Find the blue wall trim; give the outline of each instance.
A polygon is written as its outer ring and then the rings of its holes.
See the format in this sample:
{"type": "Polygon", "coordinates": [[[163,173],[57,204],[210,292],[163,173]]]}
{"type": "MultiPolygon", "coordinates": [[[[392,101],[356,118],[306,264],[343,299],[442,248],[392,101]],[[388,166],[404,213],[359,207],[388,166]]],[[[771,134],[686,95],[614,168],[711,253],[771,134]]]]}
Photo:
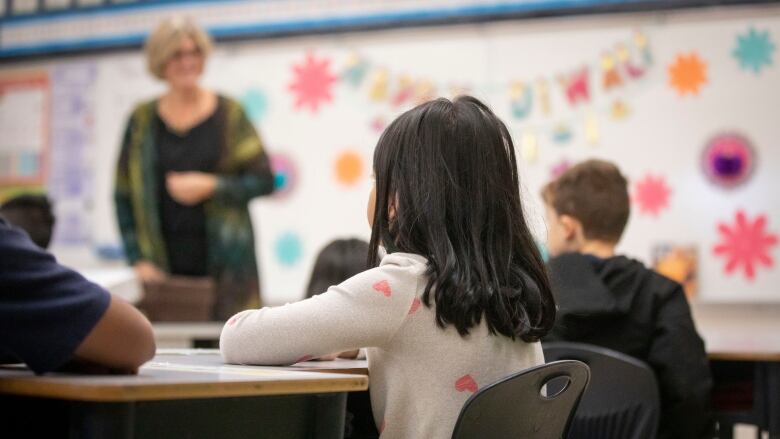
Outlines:
{"type": "MultiPolygon", "coordinates": [[[[306,33],[327,30],[345,30],[365,28],[373,26],[385,26],[426,23],[460,19],[464,20],[505,15],[506,16],[534,13],[564,13],[568,10],[584,11],[614,8],[618,6],[653,5],[670,7],[670,1],[660,0],[519,0],[500,4],[451,7],[427,8],[393,12],[347,15],[308,19],[237,25],[212,26],[208,30],[217,39],[292,33],[306,33]]],[[[3,47],[0,40],[0,59],[8,58],[121,47],[137,46],[143,43],[146,34],[128,34],[108,37],[98,36],[75,40],[64,40],[7,47],[3,47]]],[[[245,0],[234,1],[196,0],[177,1],[173,0],[157,0],[152,2],[115,5],[109,10],[86,11],[75,15],[63,13],[49,17],[14,17],[0,24],[0,28],[36,26],[87,15],[120,15],[130,11],[157,8],[172,8],[173,4],[234,3],[245,3],[245,0]]],[[[695,5],[703,2],[674,2],[678,7],[682,4],[695,5]]]]}

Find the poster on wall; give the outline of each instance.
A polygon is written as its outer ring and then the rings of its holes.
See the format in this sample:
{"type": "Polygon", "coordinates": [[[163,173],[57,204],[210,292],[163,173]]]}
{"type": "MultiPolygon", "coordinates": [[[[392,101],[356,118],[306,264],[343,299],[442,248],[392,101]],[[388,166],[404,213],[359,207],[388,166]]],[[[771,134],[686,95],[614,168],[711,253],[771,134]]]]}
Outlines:
{"type": "Polygon", "coordinates": [[[55,203],[55,211],[58,219],[54,233],[54,244],[75,246],[90,243],[92,239],[92,226],[91,219],[94,194],[93,157],[94,98],[93,87],[97,72],[96,65],[86,62],[61,65],[51,70],[51,93],[53,97],[53,111],[57,116],[51,123],[52,145],[52,164],[47,181],[48,193],[55,203]]]}
{"type": "Polygon", "coordinates": [[[44,72],[20,72],[0,76],[0,142],[0,201],[20,191],[42,190],[46,178],[48,151],[48,111],[50,98],[48,75],[44,72]]]}

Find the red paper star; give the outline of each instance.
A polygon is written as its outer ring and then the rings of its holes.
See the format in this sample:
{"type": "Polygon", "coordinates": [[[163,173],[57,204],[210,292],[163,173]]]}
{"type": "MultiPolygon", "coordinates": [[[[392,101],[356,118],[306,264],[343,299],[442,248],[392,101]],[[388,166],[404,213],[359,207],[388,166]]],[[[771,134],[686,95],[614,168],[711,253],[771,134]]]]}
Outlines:
{"type": "Polygon", "coordinates": [[[330,71],[329,67],[330,63],[330,59],[316,59],[311,53],[307,53],[305,63],[294,65],[293,68],[295,78],[289,86],[290,91],[294,94],[296,99],[295,106],[297,109],[303,106],[308,106],[312,112],[317,112],[321,103],[332,101],[331,88],[333,84],[337,79],[330,71]]]}
{"type": "Polygon", "coordinates": [[[766,215],[760,215],[753,221],[748,220],[744,212],[740,209],[735,216],[736,221],[733,226],[723,223],[718,224],[718,231],[721,236],[722,241],[713,247],[713,253],[717,256],[723,256],[727,258],[724,270],[726,274],[732,273],[737,266],[742,266],[744,274],[748,280],[753,280],[755,276],[756,266],[761,265],[772,268],[774,262],[770,254],[770,248],[778,244],[778,235],[764,231],[767,221],[766,215]]]}
{"type": "Polygon", "coordinates": [[[644,214],[658,215],[662,209],[668,207],[671,190],[666,184],[662,177],[654,177],[648,174],[644,179],[636,182],[634,200],[639,206],[640,212],[644,214]]]}

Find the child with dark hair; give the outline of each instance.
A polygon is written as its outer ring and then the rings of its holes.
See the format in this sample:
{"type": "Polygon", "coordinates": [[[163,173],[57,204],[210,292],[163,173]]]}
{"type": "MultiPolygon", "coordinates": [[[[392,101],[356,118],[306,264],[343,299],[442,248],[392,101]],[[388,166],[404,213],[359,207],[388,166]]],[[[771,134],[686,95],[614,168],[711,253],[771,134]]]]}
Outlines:
{"type": "Polygon", "coordinates": [[[310,299],[279,307],[242,311],[225,324],[219,344],[226,362],[252,364],[290,364],[304,358],[366,347],[371,378],[371,398],[375,421],[383,438],[449,438],[464,402],[477,390],[508,375],[544,362],[539,339],[549,331],[555,320],[555,305],[542,259],[526,223],[519,190],[520,184],[513,143],[505,125],[479,100],[466,96],[454,100],[438,99],[420,105],[398,117],[383,133],[374,152],[375,185],[370,194],[367,212],[372,231],[368,255],[371,268],[310,299]],[[388,254],[379,260],[378,246],[382,245],[388,254]]]}
{"type": "Polygon", "coordinates": [[[0,215],[8,222],[24,230],[35,244],[44,249],[48,247],[50,243],[55,221],[51,205],[46,196],[42,195],[20,195],[5,201],[0,207],[0,215]]]}
{"type": "Polygon", "coordinates": [[[630,215],[629,198],[626,179],[615,165],[601,160],[588,160],[573,167],[548,184],[542,193],[546,208],[549,250],[552,257],[549,262],[551,284],[559,307],[555,327],[543,340],[551,342],[561,340],[593,344],[623,352],[646,362],[654,369],[659,386],[662,412],[658,438],[696,438],[711,437],[712,422],[709,405],[712,382],[703,342],[697,332],[681,285],[656,273],[637,261],[615,254],[615,248],[621,237],[630,215]]]}
{"type": "Polygon", "coordinates": [[[330,286],[337,285],[359,273],[367,269],[368,243],[360,239],[353,238],[349,239],[338,239],[331,242],[324,247],[317,256],[306,292],[306,298],[325,292],[330,286]]]}

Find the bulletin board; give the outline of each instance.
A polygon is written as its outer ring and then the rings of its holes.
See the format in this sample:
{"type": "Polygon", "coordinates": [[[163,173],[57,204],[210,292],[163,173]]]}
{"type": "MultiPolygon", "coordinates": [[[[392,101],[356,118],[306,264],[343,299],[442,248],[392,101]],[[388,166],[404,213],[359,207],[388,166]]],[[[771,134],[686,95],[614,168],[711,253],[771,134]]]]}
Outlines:
{"type": "MultiPolygon", "coordinates": [[[[543,244],[546,232],[539,192],[543,185],[574,162],[595,156],[616,162],[629,179],[632,207],[630,222],[618,250],[683,280],[694,301],[780,302],[780,150],[778,45],[780,41],[780,7],[771,5],[704,10],[520,20],[297,37],[220,44],[209,62],[204,84],[241,101],[261,134],[277,174],[278,193],[252,202],[264,301],[272,305],[301,298],[317,251],[335,237],[369,237],[365,206],[371,185],[371,154],[382,129],[401,112],[432,97],[471,93],[487,102],[509,126],[517,147],[525,207],[538,240],[543,244]]],[[[112,179],[121,133],[132,106],[165,90],[146,73],[141,53],[125,52],[33,63],[48,73],[52,91],[82,101],[67,114],[69,126],[77,126],[85,160],[80,189],[61,195],[74,218],[68,227],[84,244],[106,249],[120,245],[112,207],[112,179]]],[[[50,176],[77,163],[62,164],[52,158],[50,176]]]]}
{"type": "Polygon", "coordinates": [[[48,159],[49,96],[48,77],[46,71],[26,71],[11,75],[0,75],[0,150],[0,187],[4,187],[0,195],[0,199],[16,191],[42,188],[45,184],[46,166],[48,159]]]}

